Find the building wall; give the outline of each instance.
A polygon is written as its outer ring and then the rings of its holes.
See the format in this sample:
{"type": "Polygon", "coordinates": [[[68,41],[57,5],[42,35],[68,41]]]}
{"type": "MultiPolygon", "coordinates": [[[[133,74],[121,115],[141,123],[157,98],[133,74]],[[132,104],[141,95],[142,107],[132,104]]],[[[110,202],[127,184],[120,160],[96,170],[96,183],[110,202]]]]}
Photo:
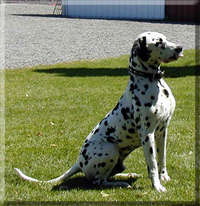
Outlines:
{"type": "Polygon", "coordinates": [[[197,0],[166,0],[166,4],[165,11],[166,19],[168,20],[184,22],[195,22],[195,21],[197,17],[197,12],[199,12],[198,9],[197,4],[197,0]]]}
{"type": "Polygon", "coordinates": [[[81,18],[96,18],[117,19],[164,19],[165,17],[165,0],[62,0],[63,8],[63,15],[68,17],[81,18]]]}

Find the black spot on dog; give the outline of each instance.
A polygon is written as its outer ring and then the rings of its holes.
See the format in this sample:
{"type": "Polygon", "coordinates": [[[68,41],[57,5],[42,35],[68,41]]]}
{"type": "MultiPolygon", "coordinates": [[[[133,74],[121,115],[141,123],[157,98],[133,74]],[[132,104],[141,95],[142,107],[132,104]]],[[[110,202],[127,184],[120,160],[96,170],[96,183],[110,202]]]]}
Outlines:
{"type": "Polygon", "coordinates": [[[165,127],[163,126],[164,127],[160,128],[160,132],[164,130],[165,127]]]}
{"type": "Polygon", "coordinates": [[[149,150],[151,155],[152,153],[153,155],[153,148],[151,146],[149,150]]]}
{"type": "Polygon", "coordinates": [[[98,168],[101,167],[105,167],[106,163],[104,162],[100,163],[99,162],[97,166],[98,168]]]}
{"type": "Polygon", "coordinates": [[[149,166],[147,166],[148,174],[150,174],[150,170],[149,166]]]}
{"type": "Polygon", "coordinates": [[[147,107],[151,107],[153,105],[150,103],[145,103],[144,106],[147,107]]]}
{"type": "Polygon", "coordinates": [[[134,127],[135,127],[135,125],[132,121],[131,125],[134,127]]]}
{"type": "Polygon", "coordinates": [[[139,46],[136,50],[137,55],[144,61],[148,61],[149,60],[151,51],[148,50],[146,44],[146,37],[141,38],[143,39],[139,39],[139,46]]]}
{"type": "Polygon", "coordinates": [[[124,119],[126,120],[130,118],[129,117],[128,115],[130,111],[128,107],[126,108],[122,108],[121,111],[122,114],[124,119]]]}
{"type": "Polygon", "coordinates": [[[135,95],[134,98],[136,102],[135,104],[140,107],[141,105],[139,98],[135,95]]]}
{"type": "Polygon", "coordinates": [[[149,123],[151,122],[147,122],[147,127],[149,128],[151,124],[149,123]]]}
{"type": "Polygon", "coordinates": [[[118,110],[119,106],[119,103],[118,103],[113,110],[113,111],[118,110]]]}
{"type": "Polygon", "coordinates": [[[128,135],[125,137],[128,139],[132,139],[132,137],[128,135]]]}
{"type": "Polygon", "coordinates": [[[138,89],[138,87],[136,83],[134,86],[135,89],[138,89]]]}
{"type": "Polygon", "coordinates": [[[134,84],[131,83],[130,86],[130,91],[133,91],[134,89],[134,84]]]}
{"type": "Polygon", "coordinates": [[[148,142],[149,141],[149,137],[147,136],[146,135],[145,142],[148,142]]]}
{"type": "Polygon", "coordinates": [[[128,147],[124,147],[120,149],[123,151],[129,151],[130,149],[129,145],[128,147]]]}
{"type": "Polygon", "coordinates": [[[130,79],[133,83],[135,80],[133,76],[131,74],[130,79]]]}
{"type": "Polygon", "coordinates": [[[84,164],[85,164],[85,167],[88,163],[87,159],[84,164]]]}
{"type": "Polygon", "coordinates": [[[145,92],[143,91],[140,93],[143,95],[145,95],[145,92]]]}
{"type": "Polygon", "coordinates": [[[147,121],[148,121],[149,117],[148,116],[144,119],[147,121]]]}
{"type": "Polygon", "coordinates": [[[87,143],[84,145],[85,148],[89,146],[91,144],[87,143]]]}
{"type": "Polygon", "coordinates": [[[161,49],[165,49],[166,47],[165,43],[164,45],[163,43],[161,46],[161,49]]]}
{"type": "Polygon", "coordinates": [[[129,128],[131,129],[128,129],[128,132],[132,134],[136,132],[135,131],[133,128],[129,128]]]}
{"type": "Polygon", "coordinates": [[[133,61],[131,62],[133,67],[136,67],[137,65],[137,63],[133,61]]]}
{"type": "Polygon", "coordinates": [[[107,126],[108,124],[107,120],[106,122],[105,120],[104,125],[107,126]]]}
{"type": "Polygon", "coordinates": [[[98,156],[101,157],[102,155],[102,153],[99,153],[98,156]]]}
{"type": "Polygon", "coordinates": [[[85,160],[88,160],[90,158],[88,157],[90,156],[86,155],[84,156],[85,160]]]}
{"type": "Polygon", "coordinates": [[[99,125],[101,125],[101,123],[102,123],[104,119],[100,121],[99,125]]]}
{"type": "Polygon", "coordinates": [[[138,116],[135,120],[135,121],[137,125],[140,120],[140,118],[138,116]]]}
{"type": "Polygon", "coordinates": [[[166,131],[164,131],[163,136],[164,139],[166,136],[166,131]]]}
{"type": "Polygon", "coordinates": [[[152,101],[153,100],[156,98],[153,96],[150,97],[152,101]]]}
{"type": "Polygon", "coordinates": [[[98,129],[96,129],[94,133],[95,134],[100,130],[98,129]]]}
{"type": "Polygon", "coordinates": [[[146,90],[149,88],[148,84],[145,84],[144,87],[146,90]]]}
{"type": "Polygon", "coordinates": [[[82,168],[83,167],[83,163],[81,161],[80,163],[80,167],[82,168]]]}
{"type": "Polygon", "coordinates": [[[140,129],[141,129],[141,126],[139,125],[135,128],[140,129]]]}
{"type": "Polygon", "coordinates": [[[109,136],[110,134],[115,132],[115,128],[111,127],[109,128],[107,128],[106,135],[109,136]]]}
{"type": "Polygon", "coordinates": [[[122,143],[122,141],[123,140],[119,139],[118,138],[117,143],[122,143]]]}
{"type": "Polygon", "coordinates": [[[123,125],[122,128],[123,130],[127,130],[127,129],[126,125],[123,125]]]}
{"type": "Polygon", "coordinates": [[[116,141],[117,140],[113,137],[109,136],[105,139],[107,139],[107,141],[111,143],[115,143],[116,141]]]}
{"type": "Polygon", "coordinates": [[[82,152],[82,155],[85,156],[87,152],[87,150],[85,148],[82,152]]]}
{"type": "Polygon", "coordinates": [[[163,92],[168,99],[169,96],[169,92],[165,89],[164,88],[163,92]]]}
{"type": "Polygon", "coordinates": [[[154,65],[155,65],[159,64],[158,61],[154,61],[154,65]]]}
{"type": "Polygon", "coordinates": [[[156,109],[154,114],[157,114],[158,113],[158,109],[156,109]]]}
{"type": "Polygon", "coordinates": [[[113,158],[112,160],[111,158],[110,162],[114,162],[113,158]]]}
{"type": "Polygon", "coordinates": [[[158,42],[156,42],[155,46],[158,47],[160,45],[162,45],[163,39],[161,37],[158,42]]]}

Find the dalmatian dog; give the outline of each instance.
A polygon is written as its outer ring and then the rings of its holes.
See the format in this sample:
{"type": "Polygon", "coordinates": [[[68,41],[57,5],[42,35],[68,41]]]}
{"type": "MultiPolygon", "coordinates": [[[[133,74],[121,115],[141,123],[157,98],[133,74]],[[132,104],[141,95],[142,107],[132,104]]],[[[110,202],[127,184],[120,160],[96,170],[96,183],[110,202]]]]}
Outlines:
{"type": "Polygon", "coordinates": [[[25,175],[19,169],[15,168],[20,177],[28,181],[39,182],[57,183],[66,179],[78,172],[83,172],[88,180],[96,185],[116,187],[131,187],[126,181],[114,181],[111,177],[117,175],[132,177],[135,173],[124,174],[120,173],[126,169],[123,162],[130,153],[142,145],[149,175],[151,179],[153,187],[159,192],[167,191],[160,181],[170,181],[166,166],[166,157],[167,129],[171,118],[175,108],[175,100],[169,87],[163,79],[163,73],[160,69],[161,63],[174,61],[183,56],[182,47],[175,44],[167,40],[165,36],[156,32],[146,32],[139,35],[134,42],[131,52],[129,62],[129,70],[130,78],[124,93],[117,104],[91,132],[87,137],[83,145],[76,163],[67,171],[59,177],[48,181],[41,181],[25,175]]]}

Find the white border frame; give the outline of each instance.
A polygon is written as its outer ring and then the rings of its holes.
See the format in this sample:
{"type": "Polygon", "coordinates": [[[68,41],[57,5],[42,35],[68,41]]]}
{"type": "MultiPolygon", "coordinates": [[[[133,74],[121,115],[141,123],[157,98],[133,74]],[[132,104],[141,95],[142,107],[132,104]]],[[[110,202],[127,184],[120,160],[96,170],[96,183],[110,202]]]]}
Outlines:
{"type": "Polygon", "coordinates": [[[5,192],[5,180],[4,176],[5,170],[5,5],[4,0],[0,0],[0,203],[2,203],[4,202],[5,192]]]}

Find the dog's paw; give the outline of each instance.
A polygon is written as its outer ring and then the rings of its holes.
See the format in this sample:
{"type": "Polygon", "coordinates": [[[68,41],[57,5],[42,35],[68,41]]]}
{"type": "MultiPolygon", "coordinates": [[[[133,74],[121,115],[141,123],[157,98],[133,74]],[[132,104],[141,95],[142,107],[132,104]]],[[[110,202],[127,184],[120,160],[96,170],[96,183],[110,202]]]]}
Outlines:
{"type": "Polygon", "coordinates": [[[166,188],[159,183],[160,184],[156,183],[158,184],[154,184],[153,187],[159,192],[166,192],[167,191],[166,188]]]}
{"type": "Polygon", "coordinates": [[[160,175],[160,180],[166,182],[170,181],[171,179],[168,175],[166,171],[165,173],[161,174],[160,175]]]}

